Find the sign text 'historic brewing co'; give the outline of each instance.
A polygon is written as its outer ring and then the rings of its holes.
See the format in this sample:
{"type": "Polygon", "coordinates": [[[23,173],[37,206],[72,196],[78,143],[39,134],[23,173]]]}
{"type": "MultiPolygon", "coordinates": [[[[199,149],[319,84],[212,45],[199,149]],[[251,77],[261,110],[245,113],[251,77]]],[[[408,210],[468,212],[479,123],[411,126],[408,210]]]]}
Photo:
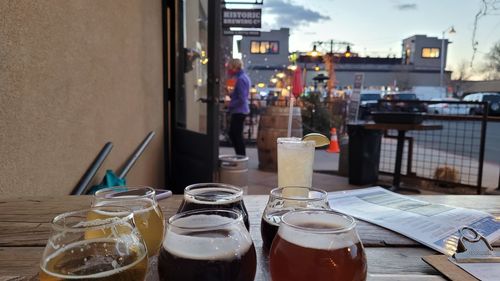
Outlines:
{"type": "Polygon", "coordinates": [[[223,14],[223,27],[226,28],[234,27],[251,28],[261,28],[261,16],[262,14],[261,9],[228,9],[224,8],[222,12],[223,14]]]}

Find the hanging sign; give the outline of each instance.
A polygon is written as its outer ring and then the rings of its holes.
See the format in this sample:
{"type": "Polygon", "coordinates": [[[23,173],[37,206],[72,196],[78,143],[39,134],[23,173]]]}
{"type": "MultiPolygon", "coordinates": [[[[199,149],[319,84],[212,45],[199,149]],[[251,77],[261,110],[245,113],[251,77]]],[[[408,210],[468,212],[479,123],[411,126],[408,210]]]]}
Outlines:
{"type": "Polygon", "coordinates": [[[223,8],[222,13],[223,27],[226,28],[234,27],[253,28],[261,28],[261,17],[262,13],[261,9],[231,9],[223,8]]]}

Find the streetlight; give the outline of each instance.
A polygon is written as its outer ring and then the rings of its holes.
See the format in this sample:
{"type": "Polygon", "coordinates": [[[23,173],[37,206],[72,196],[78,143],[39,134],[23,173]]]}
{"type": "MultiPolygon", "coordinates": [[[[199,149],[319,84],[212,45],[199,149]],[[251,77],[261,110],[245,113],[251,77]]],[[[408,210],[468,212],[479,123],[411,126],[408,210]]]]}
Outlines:
{"type": "Polygon", "coordinates": [[[276,77],[280,79],[282,79],[287,75],[285,73],[281,72],[280,72],[276,74],[276,77]]]}
{"type": "Polygon", "coordinates": [[[307,52],[307,55],[313,57],[317,57],[322,55],[321,52],[317,51],[317,47],[315,44],[313,47],[313,50],[309,52],[307,52]]]}
{"type": "Polygon", "coordinates": [[[456,33],[456,32],[453,26],[451,26],[442,31],[442,38],[440,56],[441,56],[440,67],[440,87],[442,88],[444,85],[444,67],[445,69],[444,61],[444,57],[445,37],[445,33],[448,32],[449,34],[453,34],[456,33]]]}

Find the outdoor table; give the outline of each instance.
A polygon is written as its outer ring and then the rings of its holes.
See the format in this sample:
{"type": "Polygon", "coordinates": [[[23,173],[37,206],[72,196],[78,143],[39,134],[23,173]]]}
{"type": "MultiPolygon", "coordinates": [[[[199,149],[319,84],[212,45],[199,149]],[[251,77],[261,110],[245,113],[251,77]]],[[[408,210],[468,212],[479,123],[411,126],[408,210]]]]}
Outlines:
{"type": "MultiPolygon", "coordinates": [[[[0,280],[36,280],[41,256],[49,235],[51,219],[58,214],[72,210],[82,209],[90,206],[92,196],[65,196],[43,197],[32,197],[0,198],[0,280]]],[[[438,272],[421,260],[421,257],[433,254],[436,252],[410,239],[391,231],[366,222],[357,220],[357,229],[366,250],[368,265],[369,280],[445,280],[438,272]]],[[[251,225],[251,234],[257,251],[258,261],[258,266],[255,280],[259,281],[270,280],[267,257],[263,254],[260,227],[261,216],[268,199],[267,195],[252,195],[244,197],[251,225]]],[[[431,202],[452,205],[481,210],[491,213],[500,218],[500,206],[497,196],[477,195],[418,195],[412,197],[431,202]]],[[[172,216],[176,211],[182,200],[182,195],[175,195],[159,202],[166,218],[172,216]]],[[[500,240],[493,244],[499,248],[500,240]]]]}
{"type": "Polygon", "coordinates": [[[364,127],[365,129],[374,130],[397,130],[398,132],[397,140],[396,159],[394,169],[393,184],[389,189],[394,192],[403,191],[407,191],[419,193],[421,192],[417,189],[400,187],[401,171],[405,135],[407,131],[414,130],[420,131],[427,130],[440,130],[444,127],[440,125],[412,124],[383,123],[376,123],[374,124],[365,124],[364,127]]]}

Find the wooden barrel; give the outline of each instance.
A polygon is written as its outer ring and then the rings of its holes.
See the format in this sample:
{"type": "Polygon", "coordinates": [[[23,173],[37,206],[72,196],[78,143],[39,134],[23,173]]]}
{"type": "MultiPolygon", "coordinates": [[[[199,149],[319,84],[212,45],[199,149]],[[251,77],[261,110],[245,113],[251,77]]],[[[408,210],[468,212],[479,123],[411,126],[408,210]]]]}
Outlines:
{"type": "MultiPolygon", "coordinates": [[[[257,140],[259,165],[259,169],[269,171],[277,171],[277,137],[287,137],[289,107],[281,107],[269,106],[260,117],[257,140]]],[[[301,111],[299,107],[294,107],[292,113],[292,129],[291,136],[296,137],[303,137],[301,111]]]]}

